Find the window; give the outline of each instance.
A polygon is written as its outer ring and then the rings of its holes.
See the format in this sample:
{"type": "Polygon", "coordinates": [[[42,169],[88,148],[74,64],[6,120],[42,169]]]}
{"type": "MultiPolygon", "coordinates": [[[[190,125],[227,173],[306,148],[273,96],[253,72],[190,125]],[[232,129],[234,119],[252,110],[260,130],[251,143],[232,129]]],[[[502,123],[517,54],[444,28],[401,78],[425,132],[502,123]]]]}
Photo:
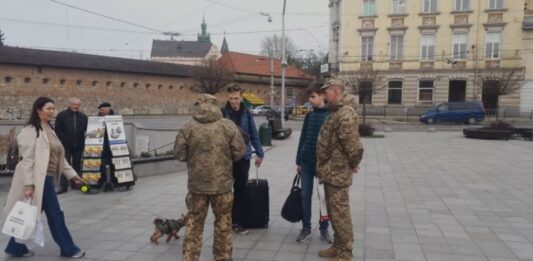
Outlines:
{"type": "Polygon", "coordinates": [[[437,11],[437,0],[423,0],[423,13],[436,13],[437,11]]]}
{"type": "Polygon", "coordinates": [[[92,86],[95,87],[98,85],[98,81],[92,81],[92,86]]]}
{"type": "Polygon", "coordinates": [[[467,51],[468,37],[467,33],[455,33],[454,32],[452,42],[453,40],[453,59],[466,59],[467,55],[467,51]]]}
{"type": "Polygon", "coordinates": [[[66,80],[65,79],[61,79],[60,81],[60,85],[64,85],[66,82],[66,80]]]}
{"type": "Polygon", "coordinates": [[[362,46],[361,57],[362,61],[372,61],[373,55],[373,47],[374,37],[372,36],[365,36],[367,37],[362,37],[362,46]]]}
{"type": "Polygon", "coordinates": [[[455,0],[455,5],[454,10],[457,11],[466,11],[470,10],[470,0],[455,0]]]}
{"type": "Polygon", "coordinates": [[[123,88],[126,86],[126,82],[121,82],[120,87],[123,88]]]}
{"type": "Polygon", "coordinates": [[[43,84],[48,84],[50,79],[48,78],[43,78],[43,84]]]}
{"type": "Polygon", "coordinates": [[[112,83],[111,81],[107,81],[106,83],[106,87],[110,87],[112,83]]]}
{"type": "Polygon", "coordinates": [[[76,85],[79,86],[82,84],[82,80],[76,80],[76,85]]]}
{"type": "Polygon", "coordinates": [[[363,81],[359,82],[359,90],[358,94],[359,98],[359,104],[372,104],[373,86],[374,83],[370,81],[363,81]]]}
{"type": "Polygon", "coordinates": [[[133,88],[137,88],[139,84],[136,82],[133,84],[133,88]]]}
{"type": "Polygon", "coordinates": [[[488,59],[499,59],[500,57],[499,53],[500,49],[501,33],[499,32],[488,32],[486,35],[486,43],[485,58],[488,59]]]}
{"type": "Polygon", "coordinates": [[[423,80],[419,82],[419,102],[422,103],[431,104],[433,99],[433,87],[434,81],[430,80],[423,80]]]}
{"type": "Polygon", "coordinates": [[[504,0],[490,0],[489,3],[489,9],[502,9],[504,8],[503,1],[504,0]]]}
{"type": "Polygon", "coordinates": [[[392,35],[391,37],[391,41],[390,60],[393,61],[398,61],[403,59],[403,46],[404,36],[402,35],[392,35]]]}
{"type": "Polygon", "coordinates": [[[405,1],[407,0],[392,0],[391,6],[392,6],[391,14],[404,14],[405,12],[405,1]]]}
{"type": "Polygon", "coordinates": [[[10,83],[11,82],[13,78],[9,76],[7,76],[4,78],[4,82],[6,83],[10,83]]]}
{"type": "Polygon", "coordinates": [[[388,104],[402,104],[402,82],[400,81],[391,81],[389,82],[388,91],[388,104]]]}
{"type": "Polygon", "coordinates": [[[375,9],[375,0],[363,0],[363,16],[373,16],[376,14],[375,9]]]}
{"type": "Polygon", "coordinates": [[[27,77],[24,79],[25,84],[26,83],[30,83],[31,82],[31,78],[27,77]]]}
{"type": "Polygon", "coordinates": [[[426,61],[433,61],[434,59],[435,45],[435,34],[422,34],[421,41],[421,60],[426,61]]]}

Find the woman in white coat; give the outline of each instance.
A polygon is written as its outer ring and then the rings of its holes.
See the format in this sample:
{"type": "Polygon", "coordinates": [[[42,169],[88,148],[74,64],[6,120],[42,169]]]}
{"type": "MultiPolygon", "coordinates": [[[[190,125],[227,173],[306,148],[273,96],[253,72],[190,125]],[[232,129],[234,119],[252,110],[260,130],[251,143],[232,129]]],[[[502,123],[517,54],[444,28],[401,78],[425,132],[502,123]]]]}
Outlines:
{"type": "MultiPolygon", "coordinates": [[[[65,159],[63,147],[52,129],[50,122],[55,112],[54,101],[46,97],[40,97],[34,102],[29,120],[17,138],[21,160],[16,167],[4,211],[9,212],[17,201],[32,198],[31,202],[40,210],[37,214],[39,218],[43,210],[46,214],[49,226],[53,239],[60,246],[61,256],[65,257],[80,258],[84,256],[85,252],[75,245],[65,223],[64,216],[59,204],[54,185],[62,174],[76,183],[81,184],[81,179],[65,159]]],[[[12,237],[4,251],[11,256],[31,256],[34,254],[23,244],[18,243],[12,237]]]]}

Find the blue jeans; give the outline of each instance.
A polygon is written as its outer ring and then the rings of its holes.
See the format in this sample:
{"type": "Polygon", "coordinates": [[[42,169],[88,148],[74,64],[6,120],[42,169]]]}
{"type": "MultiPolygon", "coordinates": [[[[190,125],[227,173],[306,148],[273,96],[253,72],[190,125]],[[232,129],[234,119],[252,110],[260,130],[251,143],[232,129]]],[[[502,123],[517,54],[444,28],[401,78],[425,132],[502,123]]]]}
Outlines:
{"type": "MultiPolygon", "coordinates": [[[[311,206],[313,191],[314,180],[316,175],[316,170],[312,170],[303,163],[301,166],[301,185],[302,205],[303,215],[302,222],[303,228],[311,228],[311,213],[312,209],[311,206]]],[[[324,230],[328,229],[329,225],[329,221],[319,221],[320,226],[320,230],[324,230]]]]}
{"type": "MultiPolygon", "coordinates": [[[[69,232],[66,226],[63,212],[60,207],[54,186],[53,176],[46,176],[44,187],[43,196],[42,209],[46,214],[50,230],[53,238],[60,248],[61,256],[70,257],[76,254],[80,251],[79,247],[75,245],[69,232]]],[[[29,251],[25,244],[17,243],[12,236],[5,250],[6,253],[13,256],[21,256],[29,252],[29,251]]]]}

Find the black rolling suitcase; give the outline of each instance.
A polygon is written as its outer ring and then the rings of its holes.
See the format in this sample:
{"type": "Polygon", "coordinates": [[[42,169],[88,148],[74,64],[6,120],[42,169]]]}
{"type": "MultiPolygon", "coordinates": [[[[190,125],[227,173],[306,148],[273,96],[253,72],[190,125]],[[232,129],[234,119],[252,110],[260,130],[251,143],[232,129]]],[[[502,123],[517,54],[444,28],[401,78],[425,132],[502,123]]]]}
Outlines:
{"type": "Polygon", "coordinates": [[[251,179],[247,181],[246,188],[247,199],[246,200],[246,215],[242,225],[246,228],[267,228],[269,221],[269,192],[268,181],[265,179],[258,179],[258,169],[256,166],[256,179],[251,179]]]}

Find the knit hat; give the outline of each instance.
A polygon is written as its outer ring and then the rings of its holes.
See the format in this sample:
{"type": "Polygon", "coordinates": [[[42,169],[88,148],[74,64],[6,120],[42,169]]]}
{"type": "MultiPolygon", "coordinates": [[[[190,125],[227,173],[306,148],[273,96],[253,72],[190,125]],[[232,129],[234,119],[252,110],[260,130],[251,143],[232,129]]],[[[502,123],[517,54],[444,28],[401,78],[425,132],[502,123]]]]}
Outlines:
{"type": "Polygon", "coordinates": [[[112,107],[110,103],[106,102],[101,103],[98,107],[98,109],[108,107],[112,107]]]}

